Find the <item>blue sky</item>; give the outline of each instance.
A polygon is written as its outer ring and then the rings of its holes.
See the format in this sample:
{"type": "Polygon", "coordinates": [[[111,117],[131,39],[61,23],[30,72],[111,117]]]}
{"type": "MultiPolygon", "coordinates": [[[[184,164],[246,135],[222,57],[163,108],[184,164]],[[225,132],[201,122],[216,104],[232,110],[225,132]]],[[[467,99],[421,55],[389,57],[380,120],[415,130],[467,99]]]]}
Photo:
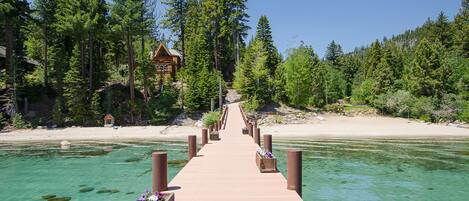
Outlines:
{"type": "Polygon", "coordinates": [[[248,13],[250,17],[249,25],[251,28],[248,39],[249,40],[256,30],[258,20],[261,15],[265,15],[269,18],[272,29],[274,41],[277,47],[282,54],[286,57],[286,51],[290,48],[297,47],[302,40],[307,44],[312,46],[317,54],[321,57],[323,57],[327,45],[333,40],[337,41],[343,48],[345,53],[353,50],[356,47],[369,44],[376,39],[381,39],[385,36],[389,37],[417,27],[423,24],[428,17],[434,19],[441,10],[452,20],[455,14],[457,13],[461,3],[461,0],[287,0],[249,0],[248,5],[248,13]]]}

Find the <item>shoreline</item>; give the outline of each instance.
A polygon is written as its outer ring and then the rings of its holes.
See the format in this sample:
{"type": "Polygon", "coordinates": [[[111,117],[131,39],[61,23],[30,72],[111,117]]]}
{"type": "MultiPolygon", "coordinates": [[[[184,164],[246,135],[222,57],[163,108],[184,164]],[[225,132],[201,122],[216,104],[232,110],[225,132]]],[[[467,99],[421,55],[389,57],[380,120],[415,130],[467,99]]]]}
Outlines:
{"type": "MultiPolygon", "coordinates": [[[[431,124],[400,118],[385,117],[381,116],[367,117],[326,116],[324,120],[319,120],[303,124],[278,124],[266,125],[260,124],[261,134],[270,134],[276,139],[368,139],[374,139],[378,138],[385,139],[407,139],[416,138],[420,139],[429,138],[469,138],[469,129],[452,125],[431,124]]],[[[75,127],[51,129],[30,129],[7,132],[0,133],[0,143],[48,142],[60,141],[64,140],[71,141],[128,141],[151,140],[186,140],[188,135],[197,135],[201,140],[201,128],[194,126],[143,126],[121,127],[115,129],[111,127],[75,127]]]]}

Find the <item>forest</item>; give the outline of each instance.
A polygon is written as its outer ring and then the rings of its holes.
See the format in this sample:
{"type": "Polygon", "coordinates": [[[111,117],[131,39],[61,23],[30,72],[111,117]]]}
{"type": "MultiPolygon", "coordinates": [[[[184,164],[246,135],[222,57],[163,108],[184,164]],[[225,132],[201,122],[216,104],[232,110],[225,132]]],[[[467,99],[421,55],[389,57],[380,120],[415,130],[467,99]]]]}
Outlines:
{"type": "Polygon", "coordinates": [[[392,37],[381,39],[348,53],[344,53],[340,44],[334,41],[330,43],[324,58],[319,58],[312,47],[304,43],[282,55],[277,49],[272,37],[272,30],[267,16],[251,19],[247,13],[247,0],[162,0],[161,4],[165,6],[164,13],[156,13],[158,3],[154,0],[32,0],[1,0],[0,5],[0,25],[2,29],[0,44],[5,53],[0,62],[0,127],[9,126],[16,128],[44,126],[52,127],[75,126],[101,126],[104,114],[113,114],[118,125],[154,125],[165,124],[182,112],[192,113],[209,110],[215,104],[220,105],[228,87],[235,88],[245,101],[244,108],[251,112],[273,103],[281,103],[298,108],[316,108],[329,111],[342,111],[345,104],[366,105],[376,108],[383,114],[409,118],[415,118],[431,122],[469,122],[469,0],[463,0],[458,14],[451,20],[442,12],[434,19],[429,19],[420,27],[392,37]],[[183,54],[183,67],[174,82],[163,80],[155,74],[155,66],[150,61],[150,54],[160,43],[171,44],[183,54]],[[248,41],[249,20],[257,20],[256,34],[248,41]],[[163,30],[168,30],[172,35],[167,35],[163,30]]]}
{"type": "Polygon", "coordinates": [[[464,0],[457,15],[451,21],[442,11],[435,20],[429,19],[422,26],[398,35],[377,40],[370,45],[356,48],[353,52],[344,53],[339,43],[332,41],[328,46],[324,58],[319,58],[311,46],[304,44],[290,50],[284,60],[273,44],[269,22],[265,16],[260,18],[255,39],[249,43],[240,64],[237,66],[233,85],[243,96],[246,101],[244,108],[250,111],[257,110],[270,103],[282,103],[298,108],[318,108],[324,111],[342,112],[345,105],[367,105],[377,109],[381,114],[409,118],[414,118],[430,122],[469,122],[469,1],[464,0]]]}
{"type": "Polygon", "coordinates": [[[213,99],[217,100],[226,90],[225,80],[229,80],[244,43],[247,32],[246,0],[164,0],[159,3],[154,0],[32,0],[2,0],[0,4],[0,25],[3,29],[0,44],[6,52],[1,63],[0,81],[1,109],[0,118],[3,126],[10,125],[17,128],[44,126],[54,127],[69,126],[101,126],[104,114],[113,114],[118,125],[135,125],[164,124],[183,110],[189,112],[208,110],[213,99]],[[150,54],[161,43],[172,43],[174,47],[182,52],[184,59],[183,68],[177,75],[177,82],[165,81],[156,75],[155,67],[150,61],[150,54]],[[157,13],[156,5],[164,5],[165,13],[157,13]],[[172,36],[165,36],[162,30],[170,30],[172,36]]]}

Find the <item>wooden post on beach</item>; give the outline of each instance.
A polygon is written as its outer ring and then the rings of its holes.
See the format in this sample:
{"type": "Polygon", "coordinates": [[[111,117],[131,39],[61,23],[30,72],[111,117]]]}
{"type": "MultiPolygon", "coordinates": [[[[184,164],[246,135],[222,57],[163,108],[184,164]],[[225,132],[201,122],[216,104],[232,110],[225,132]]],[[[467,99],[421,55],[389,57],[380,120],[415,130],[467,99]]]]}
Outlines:
{"type": "Polygon", "coordinates": [[[167,153],[165,152],[156,152],[152,153],[152,191],[153,193],[167,190],[167,183],[168,185],[167,178],[167,153]]]}
{"type": "Polygon", "coordinates": [[[188,138],[188,160],[190,160],[194,157],[196,156],[197,152],[196,136],[194,135],[189,135],[188,138]]]}
{"type": "Polygon", "coordinates": [[[272,154],[272,135],[263,135],[263,139],[264,149],[265,152],[271,152],[272,154]]]}
{"type": "Polygon", "coordinates": [[[288,150],[287,157],[287,189],[296,191],[301,198],[302,196],[302,151],[298,150],[288,150]]]}
{"type": "Polygon", "coordinates": [[[203,128],[202,131],[202,146],[206,145],[208,142],[208,130],[205,128],[203,128]]]}
{"type": "Polygon", "coordinates": [[[260,128],[256,128],[255,132],[254,133],[254,142],[260,146],[260,128]]]}

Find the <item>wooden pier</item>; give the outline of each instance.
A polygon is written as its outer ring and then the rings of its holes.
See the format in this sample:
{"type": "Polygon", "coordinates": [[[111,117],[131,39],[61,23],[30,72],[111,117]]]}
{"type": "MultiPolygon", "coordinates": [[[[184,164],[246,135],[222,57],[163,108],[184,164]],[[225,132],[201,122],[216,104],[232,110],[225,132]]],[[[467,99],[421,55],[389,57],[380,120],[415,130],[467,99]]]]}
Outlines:
{"type": "MultiPolygon", "coordinates": [[[[180,201],[246,201],[268,200],[271,201],[291,201],[302,200],[295,190],[287,190],[287,181],[281,173],[260,173],[255,160],[255,155],[259,147],[249,135],[243,135],[241,131],[245,124],[242,115],[237,104],[230,104],[226,120],[224,130],[220,130],[220,141],[211,141],[199,150],[196,157],[192,158],[186,165],[174,178],[168,185],[168,192],[175,192],[175,200],[180,201]]],[[[201,134],[197,133],[198,139],[201,140],[201,134]]]]}

